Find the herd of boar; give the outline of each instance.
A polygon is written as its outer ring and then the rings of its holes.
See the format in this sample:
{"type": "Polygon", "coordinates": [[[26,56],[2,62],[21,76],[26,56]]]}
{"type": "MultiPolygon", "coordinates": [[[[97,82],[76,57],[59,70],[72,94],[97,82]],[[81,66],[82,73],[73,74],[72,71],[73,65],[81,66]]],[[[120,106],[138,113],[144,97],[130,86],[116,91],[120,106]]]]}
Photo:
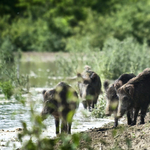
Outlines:
{"type": "MultiPolygon", "coordinates": [[[[78,73],[76,78],[78,85],[78,93],[69,85],[67,83],[63,82],[58,83],[55,88],[46,91],[46,90],[43,91],[44,105],[43,109],[41,113],[42,118],[45,119],[48,114],[54,115],[55,120],[56,134],[59,134],[59,125],[61,119],[61,132],[65,132],[71,134],[71,128],[72,120],[76,110],[79,105],[79,95],[82,100],[82,103],[85,109],[91,111],[97,103],[99,95],[102,93],[102,87],[101,80],[98,74],[91,70],[92,69],[87,65],[82,73],[78,73]]],[[[122,117],[126,112],[127,118],[127,125],[135,125],[140,110],[140,124],[144,124],[144,120],[150,101],[150,68],[146,68],[144,71],[137,75],[131,74],[123,74],[111,84],[106,80],[103,85],[104,87],[106,98],[107,104],[106,102],[105,114],[108,116],[114,113],[114,127],[117,127],[118,123],[118,119],[122,117]]]]}

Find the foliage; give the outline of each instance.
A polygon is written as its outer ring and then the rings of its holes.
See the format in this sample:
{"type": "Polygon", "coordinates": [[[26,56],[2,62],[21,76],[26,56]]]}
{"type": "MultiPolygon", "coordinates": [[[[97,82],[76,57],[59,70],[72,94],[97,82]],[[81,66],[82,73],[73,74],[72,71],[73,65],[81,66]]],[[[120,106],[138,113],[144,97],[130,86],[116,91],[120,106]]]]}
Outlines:
{"type": "Polygon", "coordinates": [[[6,81],[4,82],[0,82],[0,89],[1,89],[3,94],[4,94],[6,99],[10,99],[10,98],[13,94],[13,90],[14,88],[11,82],[10,81],[6,81]]]}
{"type": "MultiPolygon", "coordinates": [[[[10,50],[8,46],[7,48],[7,43],[4,47],[6,46],[6,49],[1,49],[0,52],[1,52],[0,59],[0,73],[1,71],[0,78],[0,86],[2,90],[2,92],[5,96],[7,98],[8,98],[9,100],[13,93],[14,95],[14,90],[17,89],[22,91],[26,90],[27,93],[29,90],[29,80],[28,75],[21,75],[20,77],[19,68],[19,62],[21,55],[21,54],[18,50],[18,53],[12,53],[15,55],[11,55],[11,48],[10,50]]],[[[9,47],[9,44],[8,45],[9,47]]]]}
{"type": "Polygon", "coordinates": [[[145,68],[149,67],[150,60],[149,57],[149,50],[147,45],[146,42],[142,45],[138,44],[139,43],[135,40],[131,38],[128,38],[121,42],[119,40],[110,38],[104,45],[103,52],[103,63],[102,72],[107,79],[117,79],[121,74],[126,73],[131,73],[137,74],[144,70],[145,68]]]}
{"type": "Polygon", "coordinates": [[[20,0],[9,1],[1,0],[0,3],[0,15],[2,16],[7,14],[11,14],[12,17],[15,17],[16,14],[20,9],[16,7],[16,5],[19,1],[20,0]]]}
{"type": "Polygon", "coordinates": [[[0,59],[4,60],[2,61],[10,62],[14,62],[14,53],[13,53],[15,49],[15,47],[12,43],[9,37],[6,37],[4,41],[4,38],[1,42],[0,51],[1,54],[0,59]]]}
{"type": "Polygon", "coordinates": [[[97,103],[95,108],[94,108],[92,112],[92,116],[96,117],[97,118],[101,118],[105,117],[105,113],[106,101],[104,98],[104,95],[100,95],[99,98],[98,103],[97,103]]]}
{"type": "Polygon", "coordinates": [[[12,2],[7,2],[3,0],[0,3],[1,10],[0,21],[0,30],[1,34],[0,37],[0,41],[1,45],[9,39],[9,45],[15,52],[19,48],[23,51],[82,51],[86,51],[86,49],[90,49],[90,51],[97,51],[102,50],[105,42],[108,38],[113,37],[121,41],[129,37],[136,39],[138,43],[143,43],[146,38],[148,44],[149,45],[150,41],[149,26],[150,14],[149,16],[150,11],[149,7],[150,3],[148,0],[142,0],[144,1],[136,0],[137,1],[131,0],[124,1],[114,0],[97,0],[93,1],[77,0],[76,1],[70,0],[59,1],[49,0],[33,0],[29,1],[23,0],[16,0],[12,2]]]}
{"type": "Polygon", "coordinates": [[[143,71],[144,69],[149,67],[150,61],[150,57],[149,53],[150,53],[147,43],[146,39],[143,44],[139,44],[136,40],[132,38],[128,38],[122,41],[113,38],[109,38],[104,44],[102,51],[96,52],[96,51],[91,53],[90,50],[86,49],[86,53],[72,53],[74,52],[69,53],[67,59],[62,57],[58,57],[55,62],[57,70],[56,74],[66,77],[67,76],[75,76],[77,72],[82,72],[84,68],[85,64],[91,66],[91,69],[97,73],[100,77],[102,81],[105,79],[117,79],[121,74],[126,73],[133,73],[136,75],[143,71]]]}

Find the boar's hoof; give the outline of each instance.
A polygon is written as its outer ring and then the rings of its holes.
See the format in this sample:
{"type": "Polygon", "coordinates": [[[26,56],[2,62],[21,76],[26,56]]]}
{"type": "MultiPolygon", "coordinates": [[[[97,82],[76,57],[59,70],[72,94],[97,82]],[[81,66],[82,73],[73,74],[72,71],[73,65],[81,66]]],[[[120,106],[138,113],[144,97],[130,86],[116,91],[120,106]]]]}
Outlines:
{"type": "Polygon", "coordinates": [[[131,125],[132,123],[132,121],[130,120],[128,120],[128,125],[131,125]]]}
{"type": "Polygon", "coordinates": [[[136,124],[137,123],[133,122],[129,125],[133,126],[136,125],[136,124]]]}
{"type": "Polygon", "coordinates": [[[113,128],[115,128],[119,125],[114,124],[113,128]]]}
{"type": "Polygon", "coordinates": [[[89,108],[89,112],[92,112],[94,110],[91,108],[89,108]]]}
{"type": "Polygon", "coordinates": [[[118,123],[114,123],[114,126],[112,127],[116,128],[118,125],[118,123]]]}
{"type": "Polygon", "coordinates": [[[141,122],[137,125],[145,124],[145,122],[141,122]]]}

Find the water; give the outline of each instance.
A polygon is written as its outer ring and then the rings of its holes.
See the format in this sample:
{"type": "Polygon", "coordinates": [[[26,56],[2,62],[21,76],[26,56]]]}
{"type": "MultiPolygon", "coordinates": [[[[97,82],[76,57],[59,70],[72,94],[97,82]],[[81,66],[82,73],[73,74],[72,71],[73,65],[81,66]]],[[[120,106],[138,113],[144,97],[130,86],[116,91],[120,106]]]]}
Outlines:
{"type": "MultiPolygon", "coordinates": [[[[12,99],[8,101],[4,99],[3,95],[1,95],[0,100],[0,149],[3,150],[12,150],[13,144],[17,145],[15,146],[17,147],[21,147],[21,143],[18,142],[16,129],[18,128],[22,128],[22,126],[21,121],[25,121],[27,123],[27,127],[29,128],[33,125],[32,124],[30,120],[30,105],[33,101],[34,105],[34,110],[36,114],[40,114],[43,105],[42,100],[43,100],[41,92],[44,88],[32,88],[31,90],[33,94],[34,95],[23,95],[24,98],[25,96],[26,102],[25,106],[24,106],[12,98],[12,99]],[[6,146],[6,144],[9,140],[9,146],[6,146]],[[3,146],[1,148],[1,145],[5,145],[3,146]]],[[[113,120],[103,119],[97,119],[93,117],[91,117],[91,113],[86,110],[84,110],[82,105],[81,102],[73,119],[72,129],[72,133],[80,132],[83,131],[87,130],[91,128],[100,127],[104,125],[104,124],[112,121],[113,120]],[[85,115],[84,115],[86,112],[86,118],[85,115]]],[[[45,126],[46,124],[47,129],[43,130],[43,137],[49,137],[51,138],[56,136],[55,132],[54,119],[51,115],[44,122],[45,126]]]]}
{"type": "MultiPolygon", "coordinates": [[[[24,106],[13,98],[13,96],[11,100],[5,100],[4,95],[0,95],[0,149],[9,150],[13,150],[12,146],[14,143],[17,147],[21,147],[20,143],[18,142],[16,129],[18,128],[22,128],[22,126],[21,121],[25,121],[27,123],[27,127],[30,128],[32,125],[30,118],[30,105],[34,103],[34,112],[39,115],[42,110],[43,103],[42,102],[43,98],[41,93],[43,89],[48,89],[52,87],[61,80],[61,76],[59,80],[54,80],[55,75],[56,71],[56,67],[54,63],[52,62],[46,62],[48,63],[42,62],[38,63],[32,62],[23,62],[20,66],[20,74],[28,74],[30,77],[30,85],[32,88],[31,87],[29,92],[33,94],[24,94],[23,97],[24,97],[26,101],[25,106],[24,106]],[[9,146],[5,146],[8,141],[10,142],[9,146]]],[[[93,117],[91,117],[91,113],[86,110],[84,110],[82,105],[81,102],[73,119],[72,129],[72,133],[74,133],[87,130],[90,128],[100,127],[104,125],[104,124],[112,121],[113,120],[103,119],[97,119],[93,117]],[[86,116],[85,118],[85,114],[86,112],[86,116]]],[[[47,128],[43,132],[43,136],[52,137],[56,136],[55,133],[54,118],[50,115],[44,122],[47,128]]]]}
{"type": "MultiPolygon", "coordinates": [[[[31,126],[30,115],[30,106],[31,102],[34,103],[34,111],[36,114],[40,114],[42,110],[43,104],[42,102],[43,100],[42,94],[38,94],[37,92],[37,94],[33,95],[24,95],[22,96],[26,98],[26,102],[25,106],[18,102],[14,99],[6,101],[5,99],[4,101],[4,97],[1,97],[0,104],[0,126],[0,130],[5,129],[9,130],[12,129],[18,128],[22,128],[21,121],[25,121],[27,124],[27,126],[31,126]]],[[[87,129],[89,128],[93,128],[98,126],[102,126],[105,122],[106,123],[110,121],[107,119],[97,119],[93,117],[91,117],[91,112],[84,110],[83,105],[80,103],[76,113],[74,117],[73,127],[74,129],[78,128],[82,128],[82,131],[87,129]],[[86,116],[84,115],[86,112],[86,116]]],[[[46,125],[51,127],[54,128],[54,120],[52,116],[49,116],[44,122],[46,125]]],[[[36,93],[37,91],[38,90],[42,91],[43,90],[39,88],[37,89],[31,89],[36,93]]],[[[55,136],[55,131],[54,134],[55,136]]]]}

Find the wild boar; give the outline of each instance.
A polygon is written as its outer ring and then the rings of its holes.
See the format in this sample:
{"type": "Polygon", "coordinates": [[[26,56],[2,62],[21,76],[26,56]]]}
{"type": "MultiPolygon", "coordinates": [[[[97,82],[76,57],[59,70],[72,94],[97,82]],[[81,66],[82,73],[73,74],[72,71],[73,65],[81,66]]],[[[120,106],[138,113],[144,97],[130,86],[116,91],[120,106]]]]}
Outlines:
{"type": "Polygon", "coordinates": [[[135,125],[136,123],[137,117],[140,109],[141,113],[140,114],[140,124],[144,124],[145,123],[144,120],[146,113],[148,107],[150,102],[150,68],[146,68],[146,69],[134,78],[130,80],[125,84],[117,90],[117,94],[119,98],[119,103],[118,107],[117,116],[119,118],[123,116],[125,112],[130,110],[133,109],[134,109],[133,119],[131,125],[135,125]]]}
{"type": "MultiPolygon", "coordinates": [[[[110,116],[113,112],[114,114],[114,127],[117,127],[118,126],[118,122],[117,111],[118,107],[119,99],[116,92],[119,87],[120,87],[131,79],[137,76],[135,76],[135,75],[131,73],[132,74],[123,74],[116,80],[115,81],[113,84],[111,84],[110,88],[109,86],[109,82],[106,80],[104,83],[104,87],[106,94],[107,103],[106,104],[105,114],[108,116],[110,116]]],[[[128,113],[127,111],[128,125],[131,124],[131,118],[130,113],[132,116],[132,111],[129,111],[128,113]]]]}
{"type": "Polygon", "coordinates": [[[45,90],[43,91],[44,105],[43,109],[41,113],[41,114],[44,120],[48,114],[52,114],[50,115],[54,116],[55,120],[56,134],[59,134],[59,128],[60,120],[62,121],[61,126],[61,133],[64,132],[70,134],[71,134],[71,130],[72,120],[75,113],[75,111],[78,107],[79,102],[77,92],[69,85],[64,82],[61,82],[57,84],[55,88],[52,89],[47,91],[45,90]]]}
{"type": "Polygon", "coordinates": [[[88,67],[86,66],[85,70],[81,73],[79,73],[77,74],[78,78],[81,78],[80,82],[79,80],[78,83],[79,93],[82,100],[83,105],[85,109],[89,108],[89,111],[93,111],[91,110],[93,109],[95,104],[97,104],[97,101],[100,93],[102,93],[101,88],[101,80],[98,74],[97,74],[88,67]]]}

